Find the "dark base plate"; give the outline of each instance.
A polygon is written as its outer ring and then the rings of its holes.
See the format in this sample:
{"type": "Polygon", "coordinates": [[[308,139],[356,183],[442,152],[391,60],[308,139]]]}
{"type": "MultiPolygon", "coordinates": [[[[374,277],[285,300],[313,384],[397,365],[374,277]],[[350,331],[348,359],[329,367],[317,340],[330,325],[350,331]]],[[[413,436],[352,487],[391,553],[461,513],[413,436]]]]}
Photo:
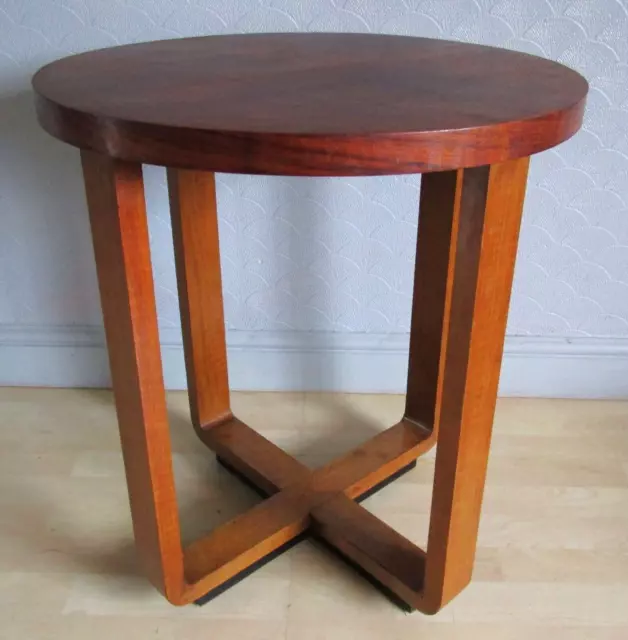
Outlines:
{"type": "MultiPolygon", "coordinates": [[[[316,541],[317,545],[325,549],[344,561],[386,596],[393,603],[406,612],[411,612],[415,609],[399,597],[384,585],[379,582],[359,565],[321,538],[309,532],[305,532],[283,545],[195,601],[196,605],[204,605],[257,570],[305,539],[310,538],[316,541]]],[[[402,468],[377,485],[355,498],[355,502],[361,502],[414,468],[417,460],[402,468]]],[[[217,456],[218,463],[238,478],[264,499],[270,496],[263,491],[221,457],[217,456]]]]}

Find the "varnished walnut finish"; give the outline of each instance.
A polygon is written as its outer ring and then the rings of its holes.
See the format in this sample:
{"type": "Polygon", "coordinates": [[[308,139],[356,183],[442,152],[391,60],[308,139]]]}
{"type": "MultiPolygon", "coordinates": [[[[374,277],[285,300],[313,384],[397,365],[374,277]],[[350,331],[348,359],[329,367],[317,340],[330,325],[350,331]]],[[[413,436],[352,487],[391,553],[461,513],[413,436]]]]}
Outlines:
{"type": "Polygon", "coordinates": [[[587,84],[578,74],[554,63],[520,54],[464,44],[387,36],[295,34],[204,38],[136,45],[76,56],[46,67],[35,78],[40,121],[51,133],[82,148],[83,166],[136,543],[148,577],[174,605],[192,602],[219,588],[310,530],[362,568],[409,607],[433,614],[464,588],[471,579],[529,156],[569,137],[580,125],[587,84]],[[406,408],[400,421],[350,453],[312,471],[235,417],[230,409],[214,171],[330,175],[423,172],[414,285],[406,408]],[[269,498],[183,549],[175,495],[140,162],[166,164],[192,422],[201,441],[269,498]],[[438,441],[428,549],[420,549],[360,506],[355,500],[400,472],[438,441]]]}
{"type": "Polygon", "coordinates": [[[530,55],[483,46],[422,38],[359,34],[258,34],[161,41],[90,52],[55,62],[39,71],[34,79],[39,120],[51,134],[81,148],[94,150],[115,158],[145,163],[222,172],[297,175],[368,175],[436,171],[496,163],[546,150],[571,136],[580,126],[588,84],[580,75],[556,63],[530,55]]]}

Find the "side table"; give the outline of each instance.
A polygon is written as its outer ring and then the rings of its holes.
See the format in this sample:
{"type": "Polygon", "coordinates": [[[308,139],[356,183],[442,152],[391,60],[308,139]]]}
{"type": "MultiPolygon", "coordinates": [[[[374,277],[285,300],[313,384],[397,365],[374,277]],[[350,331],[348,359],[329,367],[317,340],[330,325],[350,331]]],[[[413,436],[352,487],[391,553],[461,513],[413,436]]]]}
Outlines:
{"type": "Polygon", "coordinates": [[[212,597],[308,533],[324,540],[406,607],[434,614],[469,582],[472,572],[529,156],[567,140],[580,128],[588,85],[579,74],[559,64],[525,54],[476,45],[419,38],[356,34],[258,34],[181,39],[124,46],[68,57],[44,67],[33,77],[39,123],[51,134],[81,150],[104,320],[137,549],[148,577],[170,602],[179,605],[212,597]],[[229,401],[214,172],[311,176],[341,176],[422,173],[406,406],[401,420],[350,453],[316,470],[310,470],[234,416],[229,401]],[[143,162],[167,167],[178,284],[191,412],[195,432],[222,462],[268,498],[264,502],[182,549],[173,475],[141,168],[143,162]],[[427,551],[419,548],[361,507],[358,501],[415,464],[415,459],[438,442],[427,551]]]}

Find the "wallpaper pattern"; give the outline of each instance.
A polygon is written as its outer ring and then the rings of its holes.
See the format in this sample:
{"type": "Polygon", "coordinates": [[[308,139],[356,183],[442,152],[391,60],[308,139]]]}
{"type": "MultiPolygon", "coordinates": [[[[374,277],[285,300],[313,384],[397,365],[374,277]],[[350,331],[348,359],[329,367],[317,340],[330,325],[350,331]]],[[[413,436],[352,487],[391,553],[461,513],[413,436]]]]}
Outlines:
{"type": "MultiPolygon", "coordinates": [[[[35,121],[29,85],[31,74],[42,64],[71,53],[135,41],[203,34],[272,31],[352,31],[409,34],[484,43],[533,53],[560,61],[582,72],[591,84],[585,127],[574,139],[532,160],[509,326],[510,335],[559,336],[628,336],[628,10],[625,0],[125,0],[0,0],[0,323],[23,325],[99,325],[100,312],[77,152],[41,133],[35,121]]],[[[403,333],[408,330],[418,202],[419,176],[342,179],[280,178],[219,175],[218,193],[227,323],[231,330],[403,333]]],[[[164,170],[148,166],[145,170],[160,323],[162,327],[178,327],[178,310],[164,170]]]]}

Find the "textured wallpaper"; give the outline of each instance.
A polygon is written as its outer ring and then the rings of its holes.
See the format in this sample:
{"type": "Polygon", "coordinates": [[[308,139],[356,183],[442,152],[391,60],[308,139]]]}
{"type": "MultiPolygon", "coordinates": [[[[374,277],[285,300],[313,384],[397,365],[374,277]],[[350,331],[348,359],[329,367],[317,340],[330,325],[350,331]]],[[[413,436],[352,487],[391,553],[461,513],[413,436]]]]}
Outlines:
{"type": "MultiPolygon", "coordinates": [[[[533,158],[509,324],[509,334],[543,336],[628,336],[628,5],[621,0],[0,0],[0,323],[24,325],[97,325],[100,321],[95,274],[77,151],[48,137],[36,127],[29,78],[40,65],[70,53],[136,41],[201,34],[270,31],[352,31],[409,34],[491,44],[541,55],[567,64],[583,73],[592,84],[584,130],[564,145],[533,158]]],[[[419,176],[345,179],[278,178],[219,175],[220,225],[227,318],[229,329],[401,333],[408,330],[418,202],[419,176]]],[[[178,326],[178,307],[163,168],[145,168],[160,322],[162,327],[178,326]]]]}

